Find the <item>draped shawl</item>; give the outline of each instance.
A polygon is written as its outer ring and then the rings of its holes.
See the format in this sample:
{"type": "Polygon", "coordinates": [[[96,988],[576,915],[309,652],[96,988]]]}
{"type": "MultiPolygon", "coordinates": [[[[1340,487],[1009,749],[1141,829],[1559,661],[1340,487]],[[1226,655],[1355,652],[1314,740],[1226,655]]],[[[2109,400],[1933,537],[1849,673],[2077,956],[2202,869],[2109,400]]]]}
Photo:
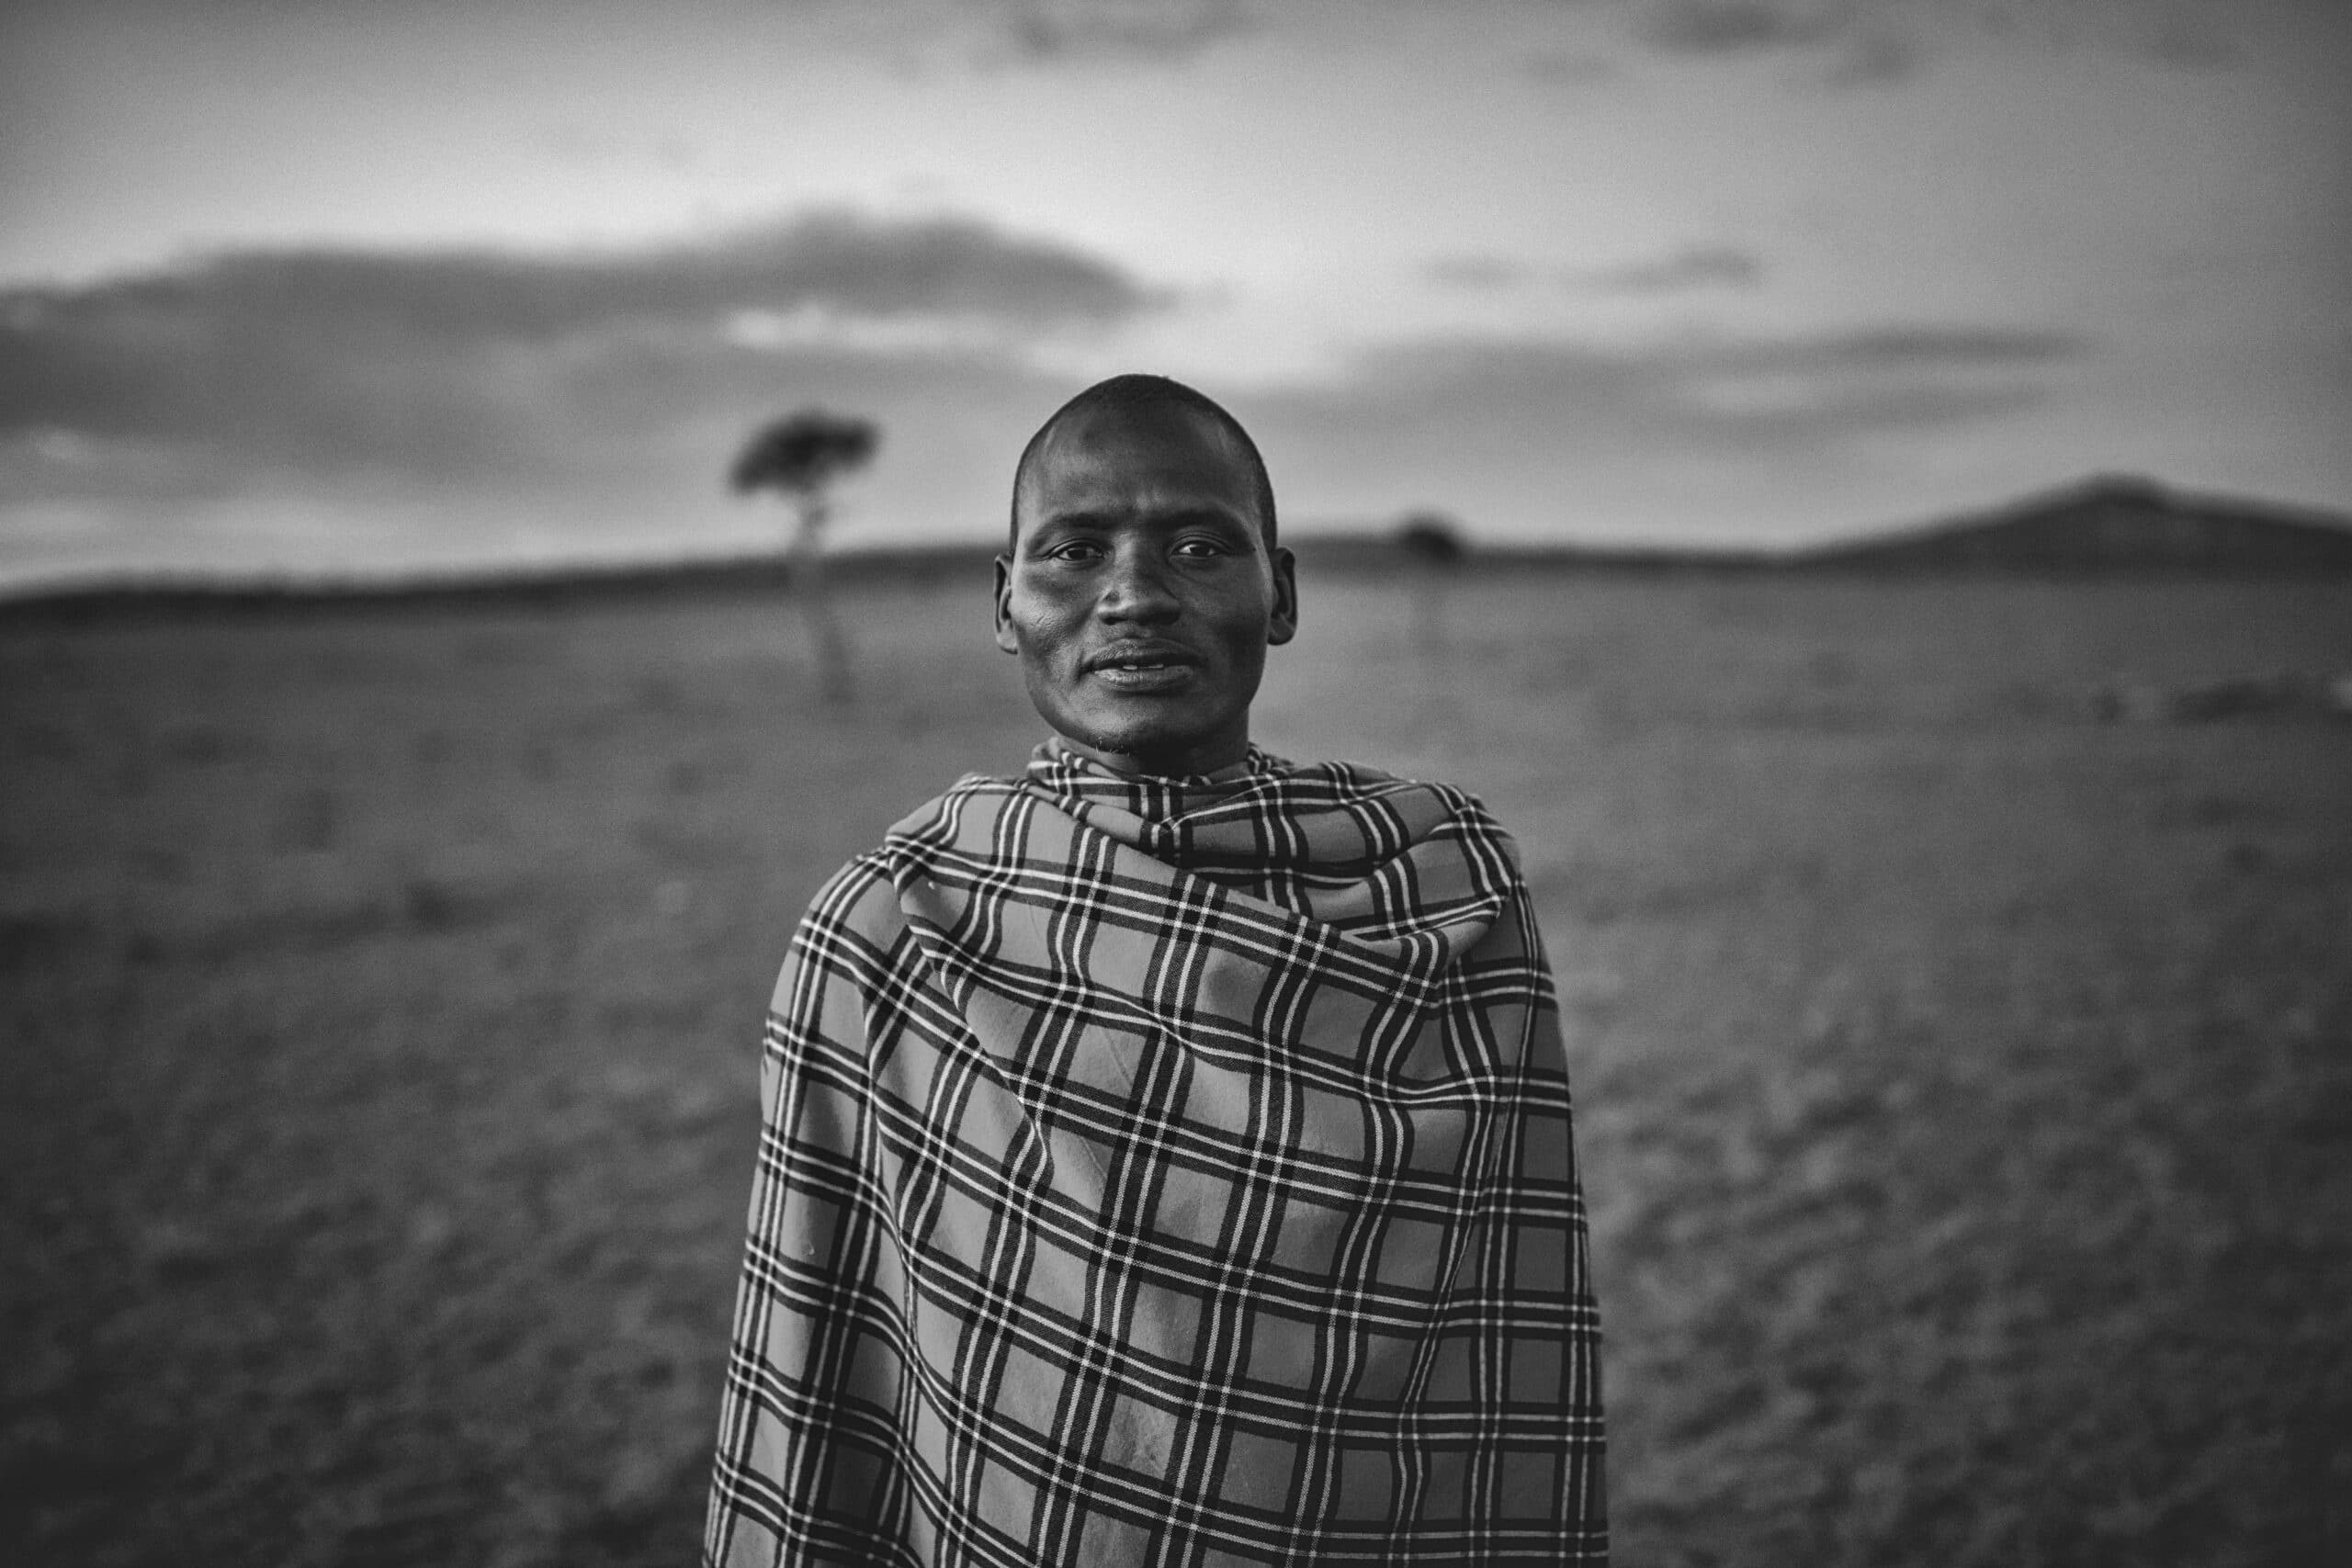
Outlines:
{"type": "Polygon", "coordinates": [[[777,985],[763,1052],[761,1137],[705,1548],[709,1563],[1115,1564],[1564,1562],[1605,1559],[1599,1344],[1556,1009],[1514,845],[1472,795],[1342,763],[1298,767],[1256,750],[1229,775],[1178,780],[1116,776],[1048,742],[1019,780],[967,777],[831,879],[804,917],[777,985]]]}

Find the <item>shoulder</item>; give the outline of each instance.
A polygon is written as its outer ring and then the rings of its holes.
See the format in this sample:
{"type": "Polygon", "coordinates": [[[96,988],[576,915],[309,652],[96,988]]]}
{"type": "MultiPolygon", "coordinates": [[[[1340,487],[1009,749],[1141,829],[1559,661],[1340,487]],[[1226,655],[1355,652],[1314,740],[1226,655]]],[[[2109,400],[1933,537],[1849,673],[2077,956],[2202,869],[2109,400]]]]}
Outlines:
{"type": "Polygon", "coordinates": [[[779,1013],[843,981],[860,990],[885,983],[913,950],[903,891],[940,852],[977,828],[984,842],[993,813],[975,821],[971,803],[1010,792],[1007,782],[969,774],[889,828],[880,844],[850,859],[820,885],[801,913],[775,985],[773,1006],[779,1013]]]}
{"type": "Polygon", "coordinates": [[[1407,777],[1364,762],[1346,760],[1298,762],[1274,759],[1275,766],[1265,774],[1295,791],[1324,793],[1335,800],[1384,798],[1420,793],[1450,802],[1476,804],[1476,797],[1466,790],[1443,782],[1407,777]]]}
{"type": "Polygon", "coordinates": [[[939,849],[967,836],[976,823],[984,834],[1001,800],[1016,792],[1011,782],[971,773],[892,824],[878,845],[853,858],[822,883],[802,916],[802,933],[847,931],[872,938],[886,936],[905,926],[897,892],[910,873],[930,860],[939,849]]]}
{"type": "Polygon", "coordinates": [[[1286,763],[1279,776],[1282,789],[1299,804],[1317,804],[1346,809],[1368,809],[1399,815],[1425,832],[1448,829],[1470,831],[1508,843],[1510,838],[1478,795],[1449,783],[1404,777],[1362,762],[1337,760],[1309,764],[1286,763]]]}
{"type": "Polygon", "coordinates": [[[887,857],[903,854],[923,843],[952,835],[959,822],[978,807],[1011,796],[1020,790],[1015,781],[976,773],[963,775],[941,794],[907,814],[888,829],[877,852],[887,857]]]}
{"type": "Polygon", "coordinates": [[[844,932],[878,936],[891,922],[897,906],[888,859],[878,849],[854,856],[825,880],[808,904],[800,923],[800,938],[844,932]]]}

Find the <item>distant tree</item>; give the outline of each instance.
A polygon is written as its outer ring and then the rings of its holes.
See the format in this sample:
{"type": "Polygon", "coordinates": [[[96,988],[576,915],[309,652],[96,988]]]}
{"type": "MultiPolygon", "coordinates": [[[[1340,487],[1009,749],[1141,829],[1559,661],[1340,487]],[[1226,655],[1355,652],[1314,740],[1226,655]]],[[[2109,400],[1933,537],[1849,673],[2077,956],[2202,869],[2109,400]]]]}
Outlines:
{"type": "Polygon", "coordinates": [[[1445,581],[1465,560],[1468,552],[1458,525],[1442,512],[1422,511],[1407,514],[1397,525],[1393,537],[1413,580],[1415,641],[1424,653],[1441,653],[1445,643],[1444,626],[1445,581]]]}
{"type": "Polygon", "coordinates": [[[1455,521],[1442,513],[1425,511],[1408,514],[1397,525],[1396,536],[1399,548],[1419,566],[1441,570],[1458,566],[1466,557],[1467,551],[1455,521]]]}
{"type": "Polygon", "coordinates": [[[879,444],[878,428],[870,421],[811,407],[771,422],[755,430],[737,457],[729,473],[729,486],[740,496],[771,489],[794,507],[797,524],[786,552],[791,581],[811,631],[822,685],[829,698],[844,701],[851,694],[850,652],[827,592],[822,532],[831,514],[831,488],[836,480],[870,462],[879,444]]]}
{"type": "Polygon", "coordinates": [[[830,488],[837,479],[869,463],[878,445],[878,431],[872,422],[812,407],[773,421],[755,431],[738,457],[730,472],[730,485],[739,495],[774,489],[796,507],[798,526],[794,547],[814,547],[831,513],[830,488]]]}

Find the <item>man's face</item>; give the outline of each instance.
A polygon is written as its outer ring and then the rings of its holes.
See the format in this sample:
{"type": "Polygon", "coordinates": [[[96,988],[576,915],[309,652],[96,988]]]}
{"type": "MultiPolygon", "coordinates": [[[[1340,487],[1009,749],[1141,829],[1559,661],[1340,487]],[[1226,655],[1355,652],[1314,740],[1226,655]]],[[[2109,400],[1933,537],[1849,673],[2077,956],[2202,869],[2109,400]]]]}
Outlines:
{"type": "Polygon", "coordinates": [[[1295,571],[1289,550],[1268,550],[1260,525],[1252,472],[1246,457],[1212,419],[1175,403],[1075,413],[1053,427],[1023,479],[1016,499],[1013,554],[997,560],[996,632],[999,647],[1020,657],[1026,688],[1040,716],[1076,750],[1125,772],[1170,775],[1208,773],[1241,760],[1249,740],[1248,717],[1269,646],[1288,641],[1296,628],[1295,571]]]}

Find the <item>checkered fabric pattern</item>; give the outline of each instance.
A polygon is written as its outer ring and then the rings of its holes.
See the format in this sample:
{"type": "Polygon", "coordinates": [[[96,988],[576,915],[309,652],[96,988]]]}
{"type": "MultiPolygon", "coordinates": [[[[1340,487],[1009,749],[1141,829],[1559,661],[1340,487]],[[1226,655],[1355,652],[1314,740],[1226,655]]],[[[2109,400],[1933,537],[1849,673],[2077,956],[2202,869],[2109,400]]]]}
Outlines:
{"type": "Polygon", "coordinates": [[[1295,766],[1254,750],[1232,776],[1172,781],[1112,775],[1047,743],[1018,781],[967,777],[837,874],[812,902],[781,975],[763,1051],[762,1134],[705,1548],[707,1564],[1149,1565],[1584,1562],[1606,1560],[1599,1345],[1556,1010],[1514,846],[1472,796],[1345,764],[1295,766]]]}

